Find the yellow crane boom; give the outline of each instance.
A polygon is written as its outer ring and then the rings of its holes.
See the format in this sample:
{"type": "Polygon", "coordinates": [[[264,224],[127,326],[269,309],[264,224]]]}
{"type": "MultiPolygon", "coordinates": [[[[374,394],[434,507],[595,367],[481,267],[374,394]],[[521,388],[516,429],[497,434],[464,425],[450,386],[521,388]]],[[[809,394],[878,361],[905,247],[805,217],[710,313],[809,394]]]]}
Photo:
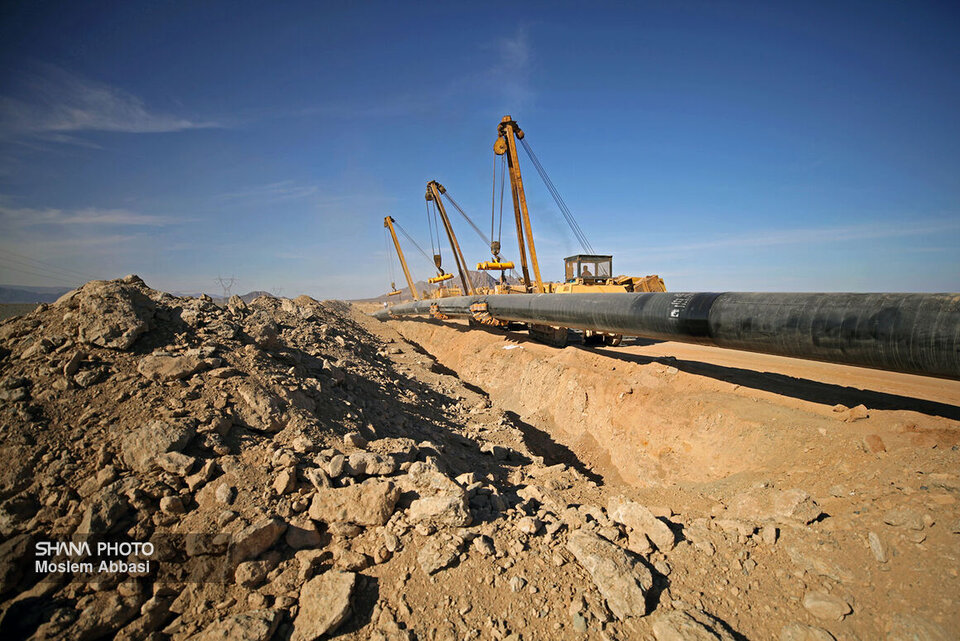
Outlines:
{"type": "Polygon", "coordinates": [[[539,294],[545,291],[537,259],[533,234],[518,159],[516,139],[524,136],[523,132],[511,116],[505,115],[498,127],[498,138],[494,145],[494,150],[497,155],[506,155],[509,171],[516,223],[520,259],[524,283],[528,290],[535,289],[539,294]],[[528,267],[525,245],[529,247],[530,259],[534,274],[535,281],[531,283],[528,267]]]}
{"type": "Polygon", "coordinates": [[[441,199],[441,195],[447,190],[435,180],[429,182],[426,189],[425,198],[428,202],[433,201],[441,218],[450,243],[465,293],[469,295],[476,294],[469,274],[468,267],[461,250],[441,199]]]}
{"type": "Polygon", "coordinates": [[[402,250],[393,226],[394,219],[390,216],[384,217],[384,226],[389,230],[403,270],[406,279],[412,296],[414,300],[420,300],[419,294],[415,286],[411,276],[402,250]]]}

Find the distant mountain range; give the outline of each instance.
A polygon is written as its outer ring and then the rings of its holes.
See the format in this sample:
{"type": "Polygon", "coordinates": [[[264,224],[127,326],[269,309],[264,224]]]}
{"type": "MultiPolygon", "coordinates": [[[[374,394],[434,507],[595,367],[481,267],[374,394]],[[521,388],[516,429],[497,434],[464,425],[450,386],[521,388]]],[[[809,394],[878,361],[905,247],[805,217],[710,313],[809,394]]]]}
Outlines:
{"type": "MultiPolygon", "coordinates": [[[[272,293],[265,291],[255,290],[239,296],[245,302],[249,302],[260,296],[275,297],[272,293]]],[[[205,294],[202,293],[171,292],[175,296],[186,298],[197,298],[205,294]]],[[[207,294],[218,304],[225,304],[228,299],[211,294],[207,294]]]]}
{"type": "MultiPolygon", "coordinates": [[[[243,301],[248,303],[260,296],[275,297],[272,293],[265,291],[255,290],[239,296],[243,301]]],[[[221,297],[212,296],[215,302],[219,304],[227,301],[221,297]]]]}
{"type": "Polygon", "coordinates": [[[0,285],[0,303],[48,303],[56,301],[60,297],[72,288],[56,287],[24,286],[8,285],[0,285]]]}
{"type": "MultiPolygon", "coordinates": [[[[475,287],[493,287],[499,281],[499,272],[474,271],[470,271],[469,275],[472,282],[475,287]]],[[[355,302],[381,302],[396,301],[397,298],[409,300],[411,297],[408,286],[400,289],[401,294],[397,296],[389,296],[385,293],[379,296],[373,298],[359,299],[355,299],[355,302]]],[[[414,284],[418,291],[422,293],[435,287],[425,281],[417,281],[414,284]]],[[[445,281],[445,284],[452,287],[462,287],[460,281],[459,276],[455,274],[453,279],[445,281]]],[[[519,284],[518,280],[514,278],[508,277],[507,280],[509,284],[519,284]]]]}

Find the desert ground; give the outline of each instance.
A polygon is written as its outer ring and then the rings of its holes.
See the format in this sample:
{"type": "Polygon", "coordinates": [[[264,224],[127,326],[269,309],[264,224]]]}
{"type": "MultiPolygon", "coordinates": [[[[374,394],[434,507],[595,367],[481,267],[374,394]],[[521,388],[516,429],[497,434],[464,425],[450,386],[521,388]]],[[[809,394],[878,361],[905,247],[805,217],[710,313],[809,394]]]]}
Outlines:
{"type": "Polygon", "coordinates": [[[2,320],[25,314],[32,312],[37,306],[37,304],[22,304],[14,303],[12,304],[0,304],[0,320],[2,320]]]}
{"type": "Polygon", "coordinates": [[[960,631],[960,382],[672,343],[627,338],[618,348],[548,347],[521,334],[429,319],[379,322],[366,313],[375,308],[338,302],[264,297],[217,306],[209,298],[179,298],[154,290],[134,276],[114,281],[94,281],[54,303],[0,323],[0,448],[0,637],[41,639],[545,639],[948,640],[960,631]],[[149,571],[39,573],[37,541],[112,541],[157,541],[149,571]]]}

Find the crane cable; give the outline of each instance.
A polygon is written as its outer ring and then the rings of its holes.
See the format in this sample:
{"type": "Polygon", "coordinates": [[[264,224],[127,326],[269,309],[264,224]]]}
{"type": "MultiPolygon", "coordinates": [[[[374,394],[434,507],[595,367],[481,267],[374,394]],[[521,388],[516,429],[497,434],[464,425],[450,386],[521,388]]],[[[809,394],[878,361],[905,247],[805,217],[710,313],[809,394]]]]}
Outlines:
{"type": "Polygon", "coordinates": [[[407,232],[400,224],[394,221],[394,227],[413,245],[429,264],[435,268],[436,268],[432,260],[425,251],[407,232]]]}
{"type": "Polygon", "coordinates": [[[425,201],[425,208],[428,225],[428,232],[430,239],[431,243],[431,247],[432,253],[435,253],[434,249],[432,221],[430,214],[430,210],[429,201],[425,201]]]}
{"type": "Polygon", "coordinates": [[[505,181],[507,169],[506,155],[501,155],[501,170],[500,193],[499,224],[498,237],[498,241],[500,241],[502,237],[503,209],[505,190],[505,181]]]}
{"type": "Polygon", "coordinates": [[[534,153],[528,142],[524,138],[520,140],[527,154],[567,222],[572,231],[585,253],[594,254],[595,252],[575,219],[550,178],[534,153]]]}
{"type": "Polygon", "coordinates": [[[443,194],[447,199],[468,223],[486,245],[490,245],[490,239],[486,237],[480,229],[449,194],[449,190],[443,194]]]}
{"type": "Polygon", "coordinates": [[[387,261],[390,280],[393,288],[396,289],[395,284],[396,281],[393,261],[391,258],[391,254],[389,246],[388,232],[386,226],[384,226],[385,257],[387,261]]]}
{"type": "Polygon", "coordinates": [[[496,216],[496,211],[495,207],[496,201],[496,193],[497,183],[496,179],[497,175],[497,157],[495,153],[493,160],[493,179],[492,188],[491,211],[491,240],[494,235],[496,216]]]}
{"type": "MultiPolygon", "coordinates": [[[[497,154],[494,154],[493,181],[491,208],[491,241],[494,235],[494,229],[497,228],[496,239],[497,244],[501,246],[502,236],[503,209],[505,190],[505,181],[507,169],[506,155],[500,155],[500,186],[499,221],[498,220],[496,203],[497,185],[497,154]]],[[[505,270],[501,270],[501,284],[508,284],[507,275],[505,270]]],[[[514,280],[519,280],[515,270],[511,269],[510,274],[514,280]]],[[[499,253],[494,254],[495,260],[500,260],[499,253]]],[[[493,243],[491,242],[491,251],[493,250],[493,243]]]]}
{"type": "Polygon", "coordinates": [[[499,227],[497,227],[497,214],[496,205],[497,183],[497,160],[498,156],[494,154],[493,179],[493,184],[491,206],[491,241],[495,236],[497,243],[501,242],[502,238],[503,205],[504,189],[504,185],[506,170],[505,163],[506,159],[505,155],[500,156],[500,198],[499,227]],[[496,229],[496,236],[494,233],[496,229]]]}
{"type": "MultiPolygon", "coordinates": [[[[435,206],[431,212],[430,201],[425,201],[426,212],[427,216],[428,226],[431,244],[431,251],[434,256],[442,256],[440,239],[439,234],[439,221],[436,220],[437,215],[435,206]],[[436,227],[436,246],[434,242],[434,230],[436,227]]],[[[429,257],[430,263],[435,265],[434,259],[429,257]]]]}

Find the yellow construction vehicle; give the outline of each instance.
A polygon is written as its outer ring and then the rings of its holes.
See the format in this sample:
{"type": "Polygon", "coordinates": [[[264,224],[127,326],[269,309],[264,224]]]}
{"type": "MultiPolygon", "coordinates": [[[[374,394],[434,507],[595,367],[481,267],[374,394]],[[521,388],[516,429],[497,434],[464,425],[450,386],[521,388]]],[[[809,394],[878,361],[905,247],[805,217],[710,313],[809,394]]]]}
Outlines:
{"type": "MultiPolygon", "coordinates": [[[[585,235],[527,142],[524,133],[513,118],[507,114],[498,125],[498,135],[494,145],[494,154],[503,157],[506,166],[501,175],[509,173],[524,291],[537,293],[634,292],[666,292],[665,283],[657,274],[643,277],[613,276],[612,256],[595,254],[585,235]],[[540,273],[517,151],[517,140],[519,140],[585,253],[565,258],[565,274],[563,283],[544,282],[540,273]],[[534,278],[530,279],[530,267],[534,278]],[[527,254],[529,248],[529,265],[527,254]]],[[[567,328],[530,325],[531,334],[554,345],[566,344],[567,328]]],[[[600,335],[605,344],[618,346],[623,336],[596,333],[584,331],[585,342],[593,342],[600,335]]],[[[494,200],[496,200],[496,168],[494,178],[494,200]]]]}
{"type": "Polygon", "coordinates": [[[616,292],[666,292],[663,279],[656,275],[649,275],[644,277],[612,276],[612,255],[577,254],[564,259],[565,269],[564,282],[553,287],[553,293],[616,292]]]}

